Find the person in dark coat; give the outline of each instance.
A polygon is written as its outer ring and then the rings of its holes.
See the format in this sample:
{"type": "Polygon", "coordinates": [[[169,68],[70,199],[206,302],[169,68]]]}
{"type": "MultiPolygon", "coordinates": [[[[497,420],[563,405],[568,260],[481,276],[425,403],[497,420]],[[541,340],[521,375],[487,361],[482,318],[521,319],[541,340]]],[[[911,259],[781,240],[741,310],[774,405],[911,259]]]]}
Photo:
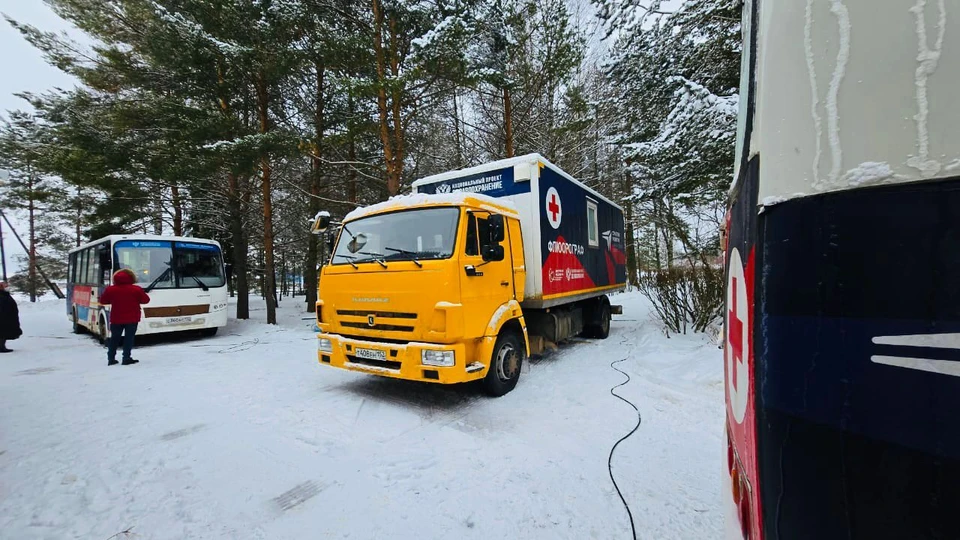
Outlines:
{"type": "Polygon", "coordinates": [[[132,359],[131,353],[138,324],[141,319],[141,305],[149,303],[150,299],[146,292],[140,287],[135,285],[136,279],[135,273],[128,269],[120,269],[113,276],[114,284],[106,288],[98,300],[100,304],[111,305],[110,316],[110,326],[111,334],[108,346],[108,366],[117,365],[116,353],[121,341],[123,350],[122,365],[137,364],[138,360],[132,359]]]}
{"type": "Polygon", "coordinates": [[[8,353],[12,351],[6,347],[6,341],[18,339],[22,334],[17,303],[7,289],[7,284],[0,281],[0,353],[8,353]]]}

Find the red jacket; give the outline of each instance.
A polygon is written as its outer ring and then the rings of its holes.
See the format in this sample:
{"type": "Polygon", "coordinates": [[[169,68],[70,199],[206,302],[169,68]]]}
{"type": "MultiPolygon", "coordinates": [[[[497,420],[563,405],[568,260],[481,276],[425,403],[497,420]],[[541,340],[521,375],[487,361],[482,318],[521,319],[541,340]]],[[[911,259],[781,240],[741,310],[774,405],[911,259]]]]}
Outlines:
{"type": "Polygon", "coordinates": [[[141,319],[141,310],[140,305],[149,303],[150,298],[142,288],[134,284],[134,278],[127,272],[120,270],[113,275],[114,285],[108,286],[99,299],[99,303],[113,305],[110,314],[110,324],[129,324],[138,323],[141,319]]]}

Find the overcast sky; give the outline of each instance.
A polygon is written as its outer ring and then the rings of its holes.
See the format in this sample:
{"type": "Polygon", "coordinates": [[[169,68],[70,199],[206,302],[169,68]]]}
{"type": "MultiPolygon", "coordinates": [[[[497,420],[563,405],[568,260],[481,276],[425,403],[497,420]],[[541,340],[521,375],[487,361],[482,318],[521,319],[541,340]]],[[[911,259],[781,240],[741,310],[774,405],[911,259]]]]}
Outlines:
{"type": "MultiPolygon", "coordinates": [[[[0,20],[0,74],[0,114],[6,115],[6,111],[10,110],[28,108],[28,104],[12,94],[25,91],[40,92],[56,87],[69,88],[74,85],[74,79],[46,63],[41,54],[4,20],[0,20]]],[[[30,24],[44,30],[51,31],[71,30],[71,26],[56,15],[40,0],[0,0],[0,12],[22,23],[30,24]]]]}
{"type": "MultiPolygon", "coordinates": [[[[18,109],[30,109],[29,104],[12,94],[28,91],[39,93],[55,87],[69,88],[75,85],[73,78],[46,64],[40,52],[31,45],[14,29],[4,19],[0,19],[0,94],[0,115],[7,116],[7,111],[18,109]]],[[[0,0],[0,12],[22,23],[30,24],[47,31],[71,30],[70,25],[58,17],[40,0],[0,0]]],[[[3,223],[3,237],[8,275],[15,273],[20,266],[15,259],[24,253],[8,229],[7,224],[3,223]]],[[[22,237],[26,234],[25,223],[14,216],[8,215],[22,237]]]]}

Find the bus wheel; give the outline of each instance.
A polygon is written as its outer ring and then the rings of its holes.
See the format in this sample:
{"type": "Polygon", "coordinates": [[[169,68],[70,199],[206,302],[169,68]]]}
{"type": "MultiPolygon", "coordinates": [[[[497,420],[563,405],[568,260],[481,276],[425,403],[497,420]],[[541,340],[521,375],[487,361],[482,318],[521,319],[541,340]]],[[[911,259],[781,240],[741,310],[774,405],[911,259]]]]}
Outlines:
{"type": "Polygon", "coordinates": [[[77,310],[74,307],[73,312],[73,325],[72,330],[74,334],[80,334],[83,332],[83,328],[79,321],[77,310]]]}
{"type": "Polygon", "coordinates": [[[486,393],[491,396],[496,397],[502,396],[513,390],[519,380],[525,351],[522,340],[515,332],[507,331],[499,336],[494,347],[489,369],[483,383],[486,393]]]}
{"type": "Polygon", "coordinates": [[[99,327],[97,337],[100,344],[106,345],[108,337],[107,334],[107,325],[104,318],[102,316],[98,318],[99,322],[99,327]]]}

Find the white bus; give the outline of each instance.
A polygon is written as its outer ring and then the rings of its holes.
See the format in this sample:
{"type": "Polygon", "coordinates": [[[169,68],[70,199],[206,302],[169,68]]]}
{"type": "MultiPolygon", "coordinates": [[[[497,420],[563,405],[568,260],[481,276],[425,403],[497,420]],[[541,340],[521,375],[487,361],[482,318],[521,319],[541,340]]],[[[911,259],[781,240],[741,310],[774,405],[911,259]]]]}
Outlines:
{"type": "Polygon", "coordinates": [[[98,299],[116,271],[125,268],[134,272],[141,287],[148,291],[151,301],[143,307],[142,319],[137,331],[137,335],[193,330],[212,336],[227,322],[227,278],[220,245],[216,241],[198,238],[146,235],[111,235],[80,246],[69,251],[66,312],[76,334],[88,329],[104,343],[109,335],[109,306],[100,306],[98,299]]]}

